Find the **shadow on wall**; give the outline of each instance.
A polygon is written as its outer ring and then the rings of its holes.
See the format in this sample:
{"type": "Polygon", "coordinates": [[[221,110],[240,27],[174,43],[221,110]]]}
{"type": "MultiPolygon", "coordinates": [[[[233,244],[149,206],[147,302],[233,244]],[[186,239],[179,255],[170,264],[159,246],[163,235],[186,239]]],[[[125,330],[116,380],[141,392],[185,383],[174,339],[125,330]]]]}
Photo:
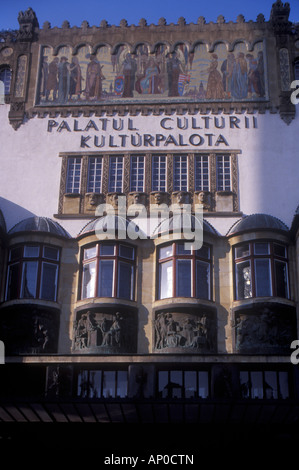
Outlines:
{"type": "Polygon", "coordinates": [[[0,209],[4,217],[6,225],[8,231],[15,225],[19,222],[25,219],[37,215],[19,205],[14,203],[11,201],[4,198],[0,197],[0,209]]]}

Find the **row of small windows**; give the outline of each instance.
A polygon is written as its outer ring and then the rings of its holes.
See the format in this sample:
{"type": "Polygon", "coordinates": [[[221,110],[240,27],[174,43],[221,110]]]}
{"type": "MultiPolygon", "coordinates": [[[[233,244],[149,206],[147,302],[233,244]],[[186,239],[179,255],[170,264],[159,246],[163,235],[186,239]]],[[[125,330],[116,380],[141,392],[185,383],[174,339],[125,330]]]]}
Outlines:
{"type": "MultiPolygon", "coordinates": [[[[211,379],[209,370],[159,370],[157,377],[157,395],[159,398],[188,399],[207,399],[211,397],[211,379]]],[[[288,399],[290,396],[289,376],[287,371],[273,370],[240,370],[239,375],[240,398],[247,399],[288,399]]],[[[127,370],[121,370],[115,371],[107,370],[90,370],[86,369],[79,371],[77,378],[77,388],[76,395],[81,398],[125,398],[128,393],[128,374],[127,370]]]]}
{"type": "MultiPolygon", "coordinates": [[[[209,155],[195,155],[194,162],[194,187],[195,191],[210,191],[210,181],[211,165],[209,155]]],[[[189,174],[190,170],[188,158],[188,155],[173,155],[173,191],[189,191],[189,174]]],[[[152,155],[151,190],[164,192],[168,190],[167,185],[167,155],[152,155]]],[[[123,193],[124,181],[124,156],[110,156],[109,163],[108,192],[123,193]]],[[[130,157],[130,179],[129,188],[131,192],[143,192],[145,189],[145,155],[136,155],[130,157]]],[[[103,156],[88,157],[87,184],[87,192],[102,193],[103,168],[103,156]]],[[[216,155],[216,191],[231,191],[231,159],[230,155],[216,155]]],[[[68,157],[66,185],[65,189],[66,193],[80,193],[82,176],[82,157],[68,157]]]]}
{"type": "MultiPolygon", "coordinates": [[[[78,292],[79,299],[106,297],[135,300],[135,290],[137,249],[125,243],[99,242],[82,248],[80,267],[80,288],[78,292]]],[[[235,299],[240,300],[255,297],[275,296],[289,299],[289,284],[287,247],[281,243],[268,241],[242,243],[234,248],[235,284],[235,299]]],[[[156,284],[156,299],[183,297],[212,300],[212,247],[205,243],[200,250],[186,249],[183,242],[173,242],[164,244],[157,249],[156,284]]],[[[42,244],[26,244],[11,248],[9,253],[5,296],[5,300],[22,299],[39,299],[57,301],[60,252],[58,247],[42,244]]]]}

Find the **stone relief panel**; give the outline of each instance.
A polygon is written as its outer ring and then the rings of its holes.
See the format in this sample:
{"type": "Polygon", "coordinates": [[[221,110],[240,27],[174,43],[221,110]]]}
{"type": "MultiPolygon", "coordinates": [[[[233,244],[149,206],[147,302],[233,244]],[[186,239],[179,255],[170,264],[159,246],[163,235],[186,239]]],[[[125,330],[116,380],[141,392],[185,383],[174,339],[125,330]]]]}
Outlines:
{"type": "Polygon", "coordinates": [[[171,53],[169,46],[161,43],[155,46],[154,52],[150,52],[150,47],[144,44],[138,45],[133,54],[127,45],[121,45],[114,51],[108,46],[101,46],[94,53],[89,45],[78,47],[74,56],[71,48],[67,46],[54,50],[48,46],[41,46],[40,69],[38,75],[39,85],[36,104],[44,106],[74,105],[83,104],[89,105],[95,102],[105,104],[117,102],[151,102],[172,101],[176,102],[251,101],[264,101],[268,99],[265,65],[265,47],[263,42],[256,43],[252,51],[248,51],[246,44],[242,42],[235,43],[234,50],[229,52],[226,44],[220,42],[210,53],[206,44],[198,44],[192,49],[185,44],[178,44],[171,53]]]}
{"type": "Polygon", "coordinates": [[[154,348],[155,352],[171,353],[175,352],[180,353],[212,353],[217,351],[217,338],[216,317],[214,312],[201,310],[201,311],[189,313],[176,311],[172,312],[156,312],[154,322],[154,348]]]}
{"type": "Polygon", "coordinates": [[[83,312],[78,312],[73,327],[73,344],[72,348],[73,352],[88,353],[112,354],[119,353],[131,353],[136,352],[137,342],[137,321],[134,313],[129,311],[121,312],[113,312],[85,311],[83,312]]]}
{"type": "Polygon", "coordinates": [[[296,336],[296,327],[295,312],[292,308],[280,305],[280,306],[263,305],[252,308],[235,312],[235,318],[233,327],[235,331],[235,350],[238,353],[253,354],[289,354],[291,343],[296,336]]]}
{"type": "Polygon", "coordinates": [[[39,354],[56,353],[58,345],[59,323],[59,312],[43,309],[39,307],[23,305],[12,308],[1,312],[0,317],[0,337],[5,342],[6,354],[39,354]]]}

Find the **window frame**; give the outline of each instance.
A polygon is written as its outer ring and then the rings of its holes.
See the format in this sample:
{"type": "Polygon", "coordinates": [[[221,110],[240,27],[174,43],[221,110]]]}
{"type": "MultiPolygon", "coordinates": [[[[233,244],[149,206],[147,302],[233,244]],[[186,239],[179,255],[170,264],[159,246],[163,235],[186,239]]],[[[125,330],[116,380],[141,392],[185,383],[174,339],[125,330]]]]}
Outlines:
{"type": "Polygon", "coordinates": [[[173,159],[173,190],[176,191],[188,191],[189,189],[189,161],[188,154],[174,154],[173,159]],[[182,168],[184,165],[184,161],[181,159],[185,159],[186,172],[185,183],[182,177],[183,175],[182,168]],[[176,175],[176,170],[178,170],[179,179],[177,182],[176,175]],[[179,168],[176,169],[176,163],[179,162],[179,168]]]}
{"type": "Polygon", "coordinates": [[[109,158],[108,182],[108,192],[113,193],[122,193],[124,188],[124,169],[125,165],[124,156],[122,155],[110,155],[109,158]],[[117,171],[118,169],[118,163],[121,162],[121,183],[119,186],[118,177],[117,171]],[[112,165],[114,158],[116,161],[116,165],[114,178],[114,182],[112,182],[112,165]]]}
{"type": "Polygon", "coordinates": [[[81,190],[82,180],[82,157],[80,156],[70,156],[67,160],[66,176],[65,183],[65,193],[68,194],[80,194],[81,190]],[[76,186],[75,182],[76,176],[75,174],[76,170],[76,165],[78,165],[80,174],[79,175],[79,181],[78,188],[74,187],[76,186]],[[70,170],[70,165],[72,161],[75,165],[75,167],[73,170],[73,174],[71,178],[70,177],[71,181],[69,184],[69,179],[71,168],[70,170]]]}
{"type": "Polygon", "coordinates": [[[144,192],[145,186],[145,155],[141,154],[137,154],[135,155],[131,155],[130,158],[130,191],[133,192],[144,192]],[[136,171],[135,178],[133,178],[133,165],[135,162],[135,160],[137,165],[135,171],[136,171]],[[140,167],[142,170],[142,175],[140,172],[139,174],[140,167]],[[139,181],[139,177],[141,174],[141,181],[139,181]],[[135,179],[135,181],[132,180],[135,179]]]}
{"type": "Polygon", "coordinates": [[[210,161],[209,154],[195,154],[194,157],[194,187],[195,191],[210,191],[210,161]],[[204,182],[204,165],[206,162],[207,172],[207,183],[204,182]],[[200,180],[200,184],[198,184],[198,176],[200,180]]]}
{"type": "Polygon", "coordinates": [[[79,286],[78,291],[78,300],[83,300],[95,298],[102,298],[107,297],[135,301],[136,263],[137,256],[136,247],[124,242],[116,241],[114,242],[94,242],[81,247],[80,266],[79,286]],[[111,261],[113,262],[111,295],[99,295],[99,279],[101,264],[101,262],[111,261]],[[119,296],[120,277],[119,276],[121,263],[125,263],[131,267],[131,275],[130,298],[127,297],[119,296]],[[92,263],[95,263],[94,292],[94,296],[84,296],[83,291],[85,287],[84,282],[84,266],[92,263]],[[120,254],[121,250],[121,246],[130,247],[133,251],[133,256],[131,259],[120,254]],[[114,253],[110,255],[101,254],[101,246],[114,246],[114,253]],[[84,259],[84,251],[92,248],[95,248],[95,255],[87,259],[84,259]]]}
{"type": "Polygon", "coordinates": [[[232,165],[231,156],[228,152],[223,154],[217,154],[216,157],[216,191],[219,192],[231,192],[232,190],[232,165]],[[229,164],[229,170],[230,171],[226,172],[225,164],[227,161],[229,164]],[[229,186],[226,185],[226,175],[229,174],[229,186]],[[221,181],[219,181],[220,179],[219,170],[223,171],[222,172],[221,181]],[[222,161],[219,160],[222,159],[222,161]]]}
{"type": "Polygon", "coordinates": [[[104,368],[102,369],[92,368],[87,368],[83,369],[77,370],[74,390],[74,394],[77,398],[86,399],[90,398],[113,399],[119,399],[128,397],[129,383],[129,376],[128,369],[108,369],[104,368]],[[104,375],[108,373],[114,373],[114,391],[113,395],[109,396],[105,396],[103,393],[105,389],[104,382],[104,375]],[[100,373],[100,394],[96,396],[90,396],[91,387],[91,381],[90,379],[91,373],[100,373]],[[121,374],[126,374],[126,394],[123,396],[117,394],[120,379],[118,375],[121,374]],[[83,372],[87,375],[88,386],[88,390],[87,394],[82,395],[83,392],[79,393],[79,388],[81,387],[80,380],[80,375],[81,373],[84,380],[83,372]]]}
{"type": "Polygon", "coordinates": [[[279,369],[273,368],[272,369],[270,365],[267,369],[256,367],[249,368],[241,367],[239,371],[239,375],[240,397],[243,400],[283,400],[287,400],[291,398],[292,394],[292,390],[291,375],[289,369],[279,369]],[[277,396],[268,397],[266,392],[268,383],[266,377],[266,373],[275,373],[277,396]],[[261,382],[262,388],[258,387],[257,390],[262,390],[263,397],[258,396],[254,396],[253,385],[254,380],[253,380],[252,374],[257,373],[261,374],[262,384],[261,382]],[[282,399],[281,388],[281,383],[280,374],[287,374],[287,392],[288,396],[282,399]],[[242,386],[244,383],[241,378],[241,373],[248,374],[248,382],[247,397],[242,390],[242,386]]]}
{"type": "Polygon", "coordinates": [[[245,300],[253,298],[268,297],[280,297],[286,299],[290,299],[290,285],[289,268],[288,245],[278,240],[260,239],[245,241],[233,246],[234,280],[234,300],[245,300]],[[257,295],[257,278],[256,261],[259,260],[269,260],[270,290],[270,295],[257,295]],[[247,297],[243,297],[239,298],[238,289],[237,266],[245,262],[249,262],[251,269],[251,295],[247,297]],[[284,263],[286,271],[286,296],[284,297],[277,295],[277,289],[275,269],[275,263],[279,262],[284,263]],[[245,256],[236,257],[236,249],[246,245],[249,245],[249,254],[245,256]],[[256,253],[255,248],[257,244],[268,244],[269,249],[268,253],[260,254],[256,253]],[[283,246],[285,250],[285,256],[281,256],[274,252],[274,246],[276,245],[283,246]]]}
{"type": "Polygon", "coordinates": [[[178,369],[180,368],[164,369],[162,368],[157,370],[157,378],[156,395],[161,399],[178,399],[195,400],[193,399],[206,400],[211,397],[211,374],[209,368],[195,369],[178,369]],[[167,395],[163,397],[163,391],[165,388],[160,391],[160,374],[167,374],[167,384],[172,383],[171,375],[176,372],[182,374],[182,383],[181,387],[182,393],[180,397],[175,396],[171,394],[169,388],[167,395]],[[195,396],[186,396],[186,373],[190,372],[196,372],[196,385],[195,396]],[[200,379],[199,374],[204,372],[207,376],[207,395],[203,397],[199,395],[200,387],[200,379]]]}
{"type": "Polygon", "coordinates": [[[102,155],[95,155],[97,156],[92,156],[88,157],[87,168],[87,176],[86,189],[87,193],[102,193],[103,181],[103,166],[104,164],[102,155]],[[98,159],[101,162],[100,167],[100,180],[98,183],[97,178],[97,163],[98,159]],[[91,176],[91,165],[93,159],[95,161],[93,162],[95,166],[93,171],[94,173],[92,179],[91,176]],[[99,187],[99,189],[96,188],[99,187]]]}
{"type": "Polygon", "coordinates": [[[184,241],[175,241],[157,246],[156,282],[156,300],[164,300],[170,298],[175,298],[180,297],[201,299],[202,300],[211,301],[213,289],[212,284],[212,260],[213,256],[212,251],[212,245],[205,243],[202,245],[209,250],[209,256],[208,258],[198,255],[196,250],[192,249],[190,254],[183,254],[178,252],[178,246],[184,245],[184,241]],[[191,285],[190,296],[184,295],[177,295],[178,291],[177,272],[177,266],[180,260],[191,260],[191,285]],[[197,292],[197,277],[196,273],[197,267],[197,262],[209,265],[208,282],[208,298],[199,296],[197,292]],[[161,297],[161,265],[172,262],[172,294],[168,297],[161,297]],[[168,246],[172,246],[172,254],[164,258],[160,258],[160,249],[168,246]]]}
{"type": "Polygon", "coordinates": [[[26,242],[22,244],[17,244],[10,247],[9,252],[7,267],[5,289],[5,301],[16,300],[22,300],[30,298],[47,301],[57,302],[60,271],[61,249],[59,246],[47,243],[31,242],[26,242]],[[37,266],[35,284],[35,294],[31,297],[27,297],[22,294],[24,283],[24,269],[25,263],[29,263],[31,262],[36,262],[37,266]],[[43,281],[43,269],[45,264],[51,265],[56,267],[55,280],[55,291],[53,299],[42,297],[43,281]],[[18,265],[17,278],[16,297],[8,297],[10,268],[14,265],[18,265]],[[44,250],[47,246],[56,250],[58,255],[56,260],[45,256],[44,250]],[[29,246],[32,247],[38,247],[39,251],[37,256],[25,256],[25,248],[29,246]],[[12,250],[16,248],[21,250],[19,257],[15,259],[11,260],[10,257],[12,250]]]}
{"type": "Polygon", "coordinates": [[[167,155],[165,154],[152,154],[151,157],[152,170],[151,173],[151,190],[154,191],[166,192],[167,190],[167,155]],[[161,175],[161,174],[163,170],[163,165],[165,173],[164,177],[164,181],[162,180],[161,175]],[[158,179],[156,183],[154,176],[154,172],[157,171],[158,179]],[[158,163],[157,168],[156,165],[157,161],[158,163]],[[161,160],[164,159],[164,161],[161,160]]]}

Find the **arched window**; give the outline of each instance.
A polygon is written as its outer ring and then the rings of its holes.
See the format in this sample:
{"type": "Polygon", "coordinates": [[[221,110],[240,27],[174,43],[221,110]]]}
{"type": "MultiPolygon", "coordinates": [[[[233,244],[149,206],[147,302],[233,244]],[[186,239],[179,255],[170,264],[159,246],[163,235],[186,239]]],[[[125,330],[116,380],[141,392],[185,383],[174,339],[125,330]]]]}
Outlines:
{"type": "Polygon", "coordinates": [[[11,79],[11,69],[7,66],[0,68],[0,81],[2,84],[0,82],[1,87],[0,90],[0,94],[5,96],[9,95],[10,91],[11,79]]]}

